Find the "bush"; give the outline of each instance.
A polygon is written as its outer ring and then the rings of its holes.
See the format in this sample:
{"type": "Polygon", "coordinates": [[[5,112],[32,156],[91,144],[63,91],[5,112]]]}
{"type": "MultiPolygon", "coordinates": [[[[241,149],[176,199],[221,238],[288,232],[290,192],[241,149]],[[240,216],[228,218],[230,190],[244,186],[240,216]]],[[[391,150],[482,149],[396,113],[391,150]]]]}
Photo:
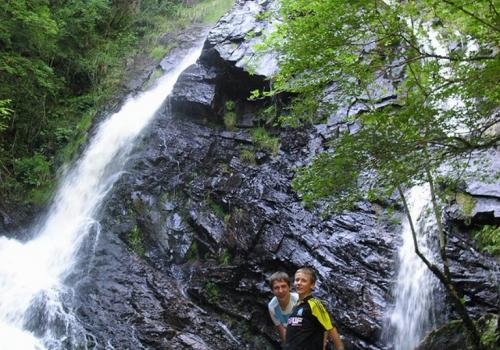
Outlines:
{"type": "Polygon", "coordinates": [[[482,228],[474,231],[473,234],[474,239],[477,241],[479,247],[482,251],[487,252],[493,255],[500,256],[500,227],[495,225],[484,225],[482,228]]]}
{"type": "Polygon", "coordinates": [[[23,184],[28,185],[28,187],[40,187],[44,185],[49,181],[50,177],[50,169],[51,163],[46,160],[44,156],[36,152],[32,157],[24,157],[15,161],[15,172],[17,179],[20,179],[23,184]]]}

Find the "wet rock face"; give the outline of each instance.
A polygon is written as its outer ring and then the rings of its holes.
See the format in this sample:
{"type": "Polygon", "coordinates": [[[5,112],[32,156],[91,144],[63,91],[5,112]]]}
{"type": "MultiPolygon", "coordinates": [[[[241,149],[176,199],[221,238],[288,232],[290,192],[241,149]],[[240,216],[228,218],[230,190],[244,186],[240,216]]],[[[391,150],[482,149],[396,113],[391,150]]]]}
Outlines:
{"type": "Polygon", "coordinates": [[[277,61],[275,55],[271,53],[255,53],[254,46],[262,40],[262,36],[273,31],[273,26],[268,19],[276,10],[276,3],[272,1],[245,1],[239,0],[231,11],[223,17],[209,33],[199,60],[195,65],[184,72],[175,87],[170,98],[171,109],[174,115],[185,117],[204,122],[221,122],[225,100],[239,101],[240,107],[244,105],[252,90],[261,89],[268,84],[267,80],[277,69],[277,61]]]}
{"type": "MultiPolygon", "coordinates": [[[[240,158],[241,151],[252,147],[244,133],[223,131],[198,125],[186,120],[170,119],[165,116],[152,127],[144,142],[139,160],[122,180],[109,205],[106,220],[115,233],[126,240],[133,228],[138,226],[144,241],[145,255],[153,266],[167,273],[173,268],[183,271],[182,284],[188,297],[225,322],[241,343],[252,349],[271,348],[277,336],[267,313],[266,305],[271,295],[265,282],[266,276],[277,270],[285,270],[291,274],[302,265],[314,266],[319,275],[317,295],[325,300],[346,339],[354,349],[381,348],[378,339],[381,330],[393,273],[395,245],[398,241],[397,234],[391,224],[380,219],[374,209],[367,205],[354,212],[323,218],[320,213],[305,210],[291,187],[294,164],[309,155],[309,142],[289,147],[275,156],[266,152],[257,164],[246,164],[240,158]],[[262,341],[265,347],[255,347],[256,340],[262,341]],[[112,222],[121,216],[121,226],[112,222]]],[[[288,131],[300,139],[311,131],[305,130],[288,131]]]]}
{"type": "Polygon", "coordinates": [[[216,26],[208,35],[201,61],[209,65],[214,65],[214,58],[219,57],[225,62],[252,74],[267,78],[271,77],[278,69],[276,56],[273,52],[255,54],[255,45],[262,42],[262,36],[270,34],[274,29],[274,25],[277,21],[275,14],[277,13],[277,2],[268,0],[249,1],[239,0],[230,12],[220,19],[216,26]]]}
{"type": "Polygon", "coordinates": [[[500,172],[500,149],[492,149],[476,155],[473,161],[482,162],[479,168],[481,176],[488,176],[487,180],[480,180],[479,176],[465,179],[460,193],[447,209],[447,214],[450,221],[473,224],[481,224],[500,225],[500,184],[494,179],[500,172]]]}
{"type": "MultiPolygon", "coordinates": [[[[324,149],[324,141],[343,128],[356,128],[355,124],[346,126],[339,120],[330,119],[327,124],[308,129],[274,130],[281,142],[278,152],[260,147],[252,140],[250,127],[259,124],[262,106],[246,100],[250,89],[265,83],[266,71],[251,77],[245,64],[254,36],[247,33],[262,31],[260,22],[249,14],[263,13],[273,6],[271,1],[238,1],[233,11],[224,18],[210,34],[200,61],[182,75],[164,112],[152,125],[142,139],[130,164],[109,199],[101,221],[102,231],[88,277],[82,277],[75,297],[78,313],[85,327],[100,345],[112,338],[114,348],[133,347],[151,349],[276,349],[278,337],[267,313],[267,303],[272,296],[265,280],[273,271],[282,270],[290,274],[303,265],[313,266],[318,272],[317,296],[324,300],[350,349],[386,349],[380,338],[390,300],[392,282],[395,275],[400,225],[385,218],[384,208],[366,203],[352,211],[337,215],[326,215],[320,210],[307,210],[291,187],[295,167],[308,163],[313,155],[324,149]],[[227,100],[234,100],[238,125],[245,126],[237,131],[224,130],[220,121],[227,100]],[[203,125],[205,121],[219,122],[218,126],[203,125]]],[[[477,315],[495,304],[494,286],[484,273],[491,261],[466,251],[470,242],[456,231],[451,241],[454,274],[462,277],[463,287],[472,286],[477,293],[468,301],[472,311],[477,315]],[[468,275],[470,265],[478,267],[478,274],[468,275]]]]}
{"type": "Polygon", "coordinates": [[[192,349],[234,349],[237,344],[231,339],[223,328],[215,322],[213,317],[199,308],[182,296],[175,276],[163,273],[152,268],[146,262],[128,250],[118,236],[104,234],[97,239],[97,248],[91,261],[88,271],[76,271],[73,278],[78,278],[73,299],[72,306],[77,312],[78,317],[87,334],[86,339],[89,348],[104,349],[192,349]]]}
{"type": "MultiPolygon", "coordinates": [[[[279,130],[281,145],[277,154],[259,147],[252,141],[251,130],[227,131],[221,127],[202,126],[205,121],[220,121],[225,101],[232,100],[236,103],[237,124],[246,128],[258,125],[262,106],[246,100],[251,89],[263,86],[268,73],[253,66],[249,67],[245,59],[251,52],[254,38],[264,31],[264,24],[251,16],[269,11],[275,4],[267,1],[238,1],[232,12],[224,17],[209,35],[200,60],[182,75],[175,87],[165,114],[155,122],[139,147],[136,158],[110,198],[103,224],[149,262],[149,268],[162,272],[166,282],[176,278],[175,289],[185,303],[194,303],[214,318],[204,326],[219,330],[223,324],[234,339],[230,348],[267,349],[277,348],[277,333],[268,316],[267,303],[271,297],[265,278],[278,269],[291,274],[302,265],[312,265],[318,272],[317,295],[324,300],[338,324],[346,342],[352,349],[380,349],[384,346],[379,340],[395,265],[395,249],[399,241],[398,228],[378,215],[379,209],[364,205],[354,212],[324,217],[320,211],[305,210],[291,186],[295,166],[305,163],[323,147],[324,137],[318,129],[279,130]],[[132,235],[140,232],[139,247],[132,235]],[[255,70],[262,75],[249,75],[248,70],[255,70]]],[[[199,340],[210,344],[211,332],[198,332],[199,340]]],[[[265,59],[262,68],[270,68],[265,59]]]]}

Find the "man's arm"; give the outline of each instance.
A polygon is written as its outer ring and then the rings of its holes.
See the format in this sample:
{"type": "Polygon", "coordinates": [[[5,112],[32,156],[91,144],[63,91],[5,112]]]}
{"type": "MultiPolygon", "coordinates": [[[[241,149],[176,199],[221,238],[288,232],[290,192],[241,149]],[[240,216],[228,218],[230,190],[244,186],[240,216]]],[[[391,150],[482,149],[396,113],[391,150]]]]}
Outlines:
{"type": "Polygon", "coordinates": [[[315,316],[322,325],[325,330],[323,341],[323,349],[325,349],[327,344],[326,340],[327,334],[334,343],[336,350],[344,350],[344,346],[339,334],[335,326],[332,322],[330,316],[328,312],[324,306],[318,299],[313,298],[308,300],[313,316],[315,316]]]}
{"type": "Polygon", "coordinates": [[[327,331],[327,332],[330,338],[334,343],[335,347],[336,350],[343,350],[345,349],[343,343],[337,330],[336,327],[334,327],[327,331]]]}
{"type": "Polygon", "coordinates": [[[281,324],[280,324],[276,326],[276,327],[279,333],[282,345],[286,344],[285,343],[286,335],[286,328],[281,324]]]}

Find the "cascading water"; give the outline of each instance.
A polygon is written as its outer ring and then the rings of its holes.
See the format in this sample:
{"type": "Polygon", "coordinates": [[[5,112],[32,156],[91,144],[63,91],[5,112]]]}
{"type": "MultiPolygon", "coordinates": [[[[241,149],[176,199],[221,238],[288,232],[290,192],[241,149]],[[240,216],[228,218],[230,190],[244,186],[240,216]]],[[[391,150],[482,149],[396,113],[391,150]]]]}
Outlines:
{"type": "MultiPolygon", "coordinates": [[[[412,350],[417,346],[424,336],[436,323],[435,308],[436,298],[435,294],[439,287],[439,282],[416,254],[409,221],[405,218],[402,228],[403,243],[399,251],[399,270],[394,290],[395,304],[390,317],[390,326],[392,330],[392,345],[395,350],[412,350]]],[[[431,262],[434,255],[432,244],[437,241],[433,237],[435,233],[435,221],[429,212],[430,194],[429,186],[414,186],[408,193],[408,203],[412,219],[417,232],[419,249],[431,262]]]]}
{"type": "Polygon", "coordinates": [[[171,91],[178,77],[183,70],[195,62],[201,52],[201,47],[189,52],[175,68],[160,79],[154,88],[137,96],[129,98],[119,112],[112,115],[101,124],[83,155],[66,174],[61,182],[45,221],[34,230],[34,239],[25,243],[0,236],[0,350],[34,350],[67,348],[69,333],[79,332],[77,322],[61,301],[64,296],[72,293],[63,282],[76,262],[76,256],[81,245],[95,226],[95,216],[104,198],[118,178],[139,134],[148,125],[171,91]]]}

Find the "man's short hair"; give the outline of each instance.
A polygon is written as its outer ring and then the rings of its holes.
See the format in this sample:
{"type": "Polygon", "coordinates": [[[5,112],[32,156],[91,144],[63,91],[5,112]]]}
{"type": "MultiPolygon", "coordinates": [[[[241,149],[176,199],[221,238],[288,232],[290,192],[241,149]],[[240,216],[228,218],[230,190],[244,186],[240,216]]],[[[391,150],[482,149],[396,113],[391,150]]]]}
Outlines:
{"type": "Polygon", "coordinates": [[[306,274],[310,276],[312,284],[313,283],[315,283],[317,279],[315,271],[310,267],[305,266],[298,269],[295,274],[299,273],[300,272],[304,274],[306,274]]]}
{"type": "Polygon", "coordinates": [[[290,288],[290,280],[289,275],[285,272],[279,271],[274,273],[268,278],[268,282],[271,289],[273,288],[273,285],[275,281],[285,281],[288,285],[290,288]]]}

